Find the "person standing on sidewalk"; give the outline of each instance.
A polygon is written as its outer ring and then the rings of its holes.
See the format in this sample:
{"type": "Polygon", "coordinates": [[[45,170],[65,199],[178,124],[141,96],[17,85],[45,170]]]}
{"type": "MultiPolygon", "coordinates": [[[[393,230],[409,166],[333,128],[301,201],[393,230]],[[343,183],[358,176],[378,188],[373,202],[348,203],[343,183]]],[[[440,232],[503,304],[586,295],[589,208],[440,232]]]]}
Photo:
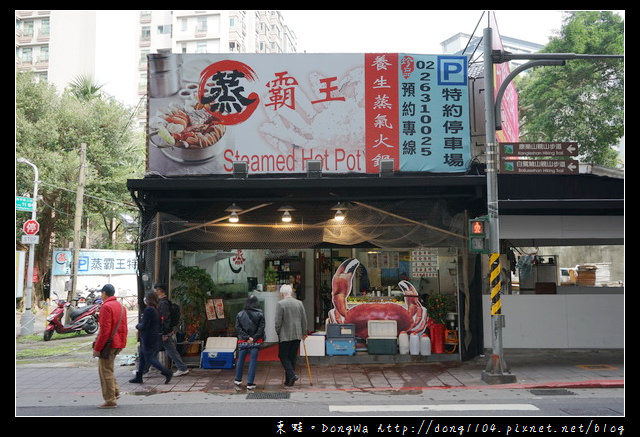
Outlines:
{"type": "Polygon", "coordinates": [[[100,309],[99,322],[99,331],[94,343],[93,354],[94,357],[99,357],[98,370],[104,403],[97,408],[116,408],[120,393],[119,386],[114,371],[114,362],[116,356],[126,345],[128,331],[127,322],[127,312],[123,305],[118,302],[115,296],[115,288],[110,284],[105,284],[101,290],[103,302],[100,309]],[[101,358],[101,352],[111,338],[110,352],[106,358],[101,358]]]}
{"type": "Polygon", "coordinates": [[[142,383],[143,368],[147,367],[147,363],[158,369],[165,378],[165,384],[169,383],[173,375],[170,369],[165,368],[158,360],[157,355],[161,345],[161,336],[160,331],[161,323],[161,319],[159,311],[157,307],[158,303],[157,295],[153,292],[147,292],[144,298],[145,307],[140,321],[136,326],[139,332],[140,345],[139,349],[140,353],[139,368],[134,379],[129,380],[130,383],[142,383]]]}
{"type": "Polygon", "coordinates": [[[175,365],[177,369],[172,376],[181,376],[187,374],[189,371],[187,366],[182,360],[180,354],[177,350],[175,332],[174,333],[175,326],[172,326],[171,313],[171,305],[172,305],[167,296],[167,286],[163,284],[154,284],[154,290],[158,298],[158,307],[162,320],[162,325],[161,329],[162,337],[162,345],[169,358],[175,365]]]}
{"type": "Polygon", "coordinates": [[[248,353],[249,356],[249,365],[247,379],[247,389],[252,390],[256,388],[254,382],[257,365],[258,354],[265,335],[265,318],[263,313],[259,306],[258,298],[253,294],[247,298],[244,308],[237,315],[235,324],[238,341],[238,355],[236,365],[236,371],[234,383],[237,386],[241,386],[245,359],[248,353]]]}
{"type": "Polygon", "coordinates": [[[275,329],[278,335],[279,341],[279,358],[284,369],[285,373],[285,386],[293,386],[295,382],[298,378],[295,373],[296,363],[300,342],[307,330],[307,319],[305,310],[302,301],[296,299],[293,295],[292,287],[288,284],[283,284],[280,289],[281,300],[277,302],[275,322],[275,329]]]}

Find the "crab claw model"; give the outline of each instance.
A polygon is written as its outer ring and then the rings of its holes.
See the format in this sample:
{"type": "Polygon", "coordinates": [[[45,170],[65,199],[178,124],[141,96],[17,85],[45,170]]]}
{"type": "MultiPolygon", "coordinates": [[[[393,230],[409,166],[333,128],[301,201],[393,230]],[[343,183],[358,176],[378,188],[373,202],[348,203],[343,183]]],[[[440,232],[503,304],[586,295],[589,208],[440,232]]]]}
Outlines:
{"type": "Polygon", "coordinates": [[[349,324],[355,324],[356,336],[366,339],[368,335],[368,320],[396,320],[398,333],[405,330],[408,334],[421,334],[426,329],[428,319],[427,310],[421,305],[417,291],[409,281],[401,280],[398,284],[404,295],[404,304],[393,302],[369,302],[361,303],[351,308],[347,307],[347,298],[351,293],[353,282],[353,277],[360,263],[357,259],[351,258],[344,261],[337,269],[332,279],[332,299],[334,308],[329,311],[329,319],[330,323],[349,324]]]}

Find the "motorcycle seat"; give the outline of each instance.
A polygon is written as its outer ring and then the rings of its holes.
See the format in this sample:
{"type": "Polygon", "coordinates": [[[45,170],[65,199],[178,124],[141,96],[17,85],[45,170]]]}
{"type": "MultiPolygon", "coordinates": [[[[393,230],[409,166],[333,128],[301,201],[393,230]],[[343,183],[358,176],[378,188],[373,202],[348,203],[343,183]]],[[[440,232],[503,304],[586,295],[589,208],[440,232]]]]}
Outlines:
{"type": "Polygon", "coordinates": [[[89,305],[82,307],[73,309],[71,312],[71,318],[74,319],[78,318],[80,316],[91,309],[93,307],[89,305]]]}

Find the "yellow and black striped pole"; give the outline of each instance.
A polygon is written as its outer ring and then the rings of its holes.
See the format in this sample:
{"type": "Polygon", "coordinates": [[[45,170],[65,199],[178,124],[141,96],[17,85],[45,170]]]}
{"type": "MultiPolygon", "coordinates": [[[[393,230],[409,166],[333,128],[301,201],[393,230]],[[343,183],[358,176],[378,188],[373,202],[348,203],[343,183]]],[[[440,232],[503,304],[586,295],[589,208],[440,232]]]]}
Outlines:
{"type": "Polygon", "coordinates": [[[499,253],[492,253],[489,255],[490,267],[490,273],[489,277],[491,304],[491,316],[501,315],[501,281],[500,274],[501,270],[500,263],[500,257],[499,253]]]}

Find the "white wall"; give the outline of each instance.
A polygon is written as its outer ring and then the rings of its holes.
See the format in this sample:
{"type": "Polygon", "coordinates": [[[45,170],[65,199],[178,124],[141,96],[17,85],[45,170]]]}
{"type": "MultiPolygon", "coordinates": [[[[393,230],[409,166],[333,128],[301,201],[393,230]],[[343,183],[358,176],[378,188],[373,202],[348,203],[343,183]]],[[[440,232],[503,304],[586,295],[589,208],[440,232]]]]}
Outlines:
{"type": "MultiPolygon", "coordinates": [[[[503,348],[595,348],[599,349],[624,348],[624,294],[580,294],[576,295],[505,295],[501,296],[502,312],[505,318],[505,326],[502,330],[503,348]]],[[[489,350],[492,346],[489,296],[483,296],[484,347],[489,350]]]]}

